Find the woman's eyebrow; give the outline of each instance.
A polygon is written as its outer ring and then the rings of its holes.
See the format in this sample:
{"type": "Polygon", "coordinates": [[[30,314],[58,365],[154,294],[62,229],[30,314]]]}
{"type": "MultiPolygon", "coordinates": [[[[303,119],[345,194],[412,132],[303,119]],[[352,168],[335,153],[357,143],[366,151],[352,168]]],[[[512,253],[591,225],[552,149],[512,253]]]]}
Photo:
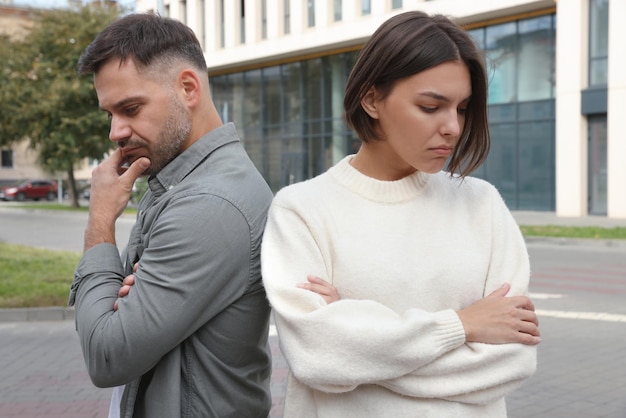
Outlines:
{"type": "MultiPolygon", "coordinates": [[[[438,100],[448,103],[451,102],[451,99],[447,97],[433,91],[426,91],[418,93],[419,96],[424,96],[438,100]]],[[[471,95],[460,101],[462,102],[469,101],[471,97],[471,95]]]]}

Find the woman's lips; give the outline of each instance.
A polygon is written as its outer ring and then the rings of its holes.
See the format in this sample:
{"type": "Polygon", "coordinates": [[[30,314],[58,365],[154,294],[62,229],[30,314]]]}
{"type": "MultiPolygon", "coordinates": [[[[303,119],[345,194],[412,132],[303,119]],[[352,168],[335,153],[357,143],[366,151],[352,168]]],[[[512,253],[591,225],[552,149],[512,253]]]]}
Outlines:
{"type": "Polygon", "coordinates": [[[437,154],[443,156],[449,156],[452,152],[453,148],[449,147],[435,147],[437,148],[432,148],[432,151],[437,154]]]}

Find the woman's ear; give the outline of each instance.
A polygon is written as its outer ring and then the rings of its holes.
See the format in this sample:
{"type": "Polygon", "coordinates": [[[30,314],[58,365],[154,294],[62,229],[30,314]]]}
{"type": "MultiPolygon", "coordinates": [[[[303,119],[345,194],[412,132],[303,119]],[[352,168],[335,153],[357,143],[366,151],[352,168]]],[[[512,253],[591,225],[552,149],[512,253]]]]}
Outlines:
{"type": "Polygon", "coordinates": [[[365,95],[361,101],[361,105],[363,109],[368,115],[374,119],[378,119],[378,108],[379,104],[378,95],[375,87],[371,87],[365,95]]]}

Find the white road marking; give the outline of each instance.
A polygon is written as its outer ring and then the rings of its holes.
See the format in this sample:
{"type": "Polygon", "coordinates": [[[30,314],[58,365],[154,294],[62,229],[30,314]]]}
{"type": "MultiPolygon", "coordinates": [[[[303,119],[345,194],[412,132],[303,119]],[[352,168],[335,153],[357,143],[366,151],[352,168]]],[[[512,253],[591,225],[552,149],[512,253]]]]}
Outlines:
{"type": "Polygon", "coordinates": [[[546,310],[537,309],[536,312],[538,316],[543,316],[556,318],[571,319],[594,320],[609,322],[619,322],[626,323],[626,315],[620,314],[615,314],[599,312],[582,312],[568,311],[546,310]]]}
{"type": "Polygon", "coordinates": [[[550,299],[556,299],[565,298],[566,296],[567,295],[560,294],[540,293],[530,293],[529,296],[532,299],[538,299],[536,300],[543,299],[541,300],[550,299]]]}

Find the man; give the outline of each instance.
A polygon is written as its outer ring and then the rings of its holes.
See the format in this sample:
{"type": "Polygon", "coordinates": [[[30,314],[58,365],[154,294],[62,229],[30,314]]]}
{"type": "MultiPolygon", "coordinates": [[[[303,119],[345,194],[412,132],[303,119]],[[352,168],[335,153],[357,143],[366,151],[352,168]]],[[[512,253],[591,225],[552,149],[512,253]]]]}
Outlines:
{"type": "MultiPolygon", "coordinates": [[[[93,74],[100,107],[111,120],[110,139],[118,145],[117,150],[93,171],[89,215],[85,235],[84,255],[76,269],[69,303],[76,306],[76,324],[88,372],[96,387],[125,386],[119,409],[120,417],[267,417],[271,404],[269,385],[271,366],[268,336],[270,310],[261,281],[259,251],[268,208],[272,198],[271,191],[246,154],[232,124],[223,125],[211,99],[205,60],[199,42],[191,30],[180,22],[150,14],[132,14],[118,20],[103,30],[81,55],[78,65],[79,74],[93,74]],[[115,222],[128,203],[133,184],[140,175],[148,175],[149,190],[138,206],[137,221],[121,258],[115,244],[115,222]],[[123,279],[132,274],[135,267],[133,290],[120,292],[123,279]]],[[[111,415],[116,415],[117,402],[112,402],[111,415]]]]}

